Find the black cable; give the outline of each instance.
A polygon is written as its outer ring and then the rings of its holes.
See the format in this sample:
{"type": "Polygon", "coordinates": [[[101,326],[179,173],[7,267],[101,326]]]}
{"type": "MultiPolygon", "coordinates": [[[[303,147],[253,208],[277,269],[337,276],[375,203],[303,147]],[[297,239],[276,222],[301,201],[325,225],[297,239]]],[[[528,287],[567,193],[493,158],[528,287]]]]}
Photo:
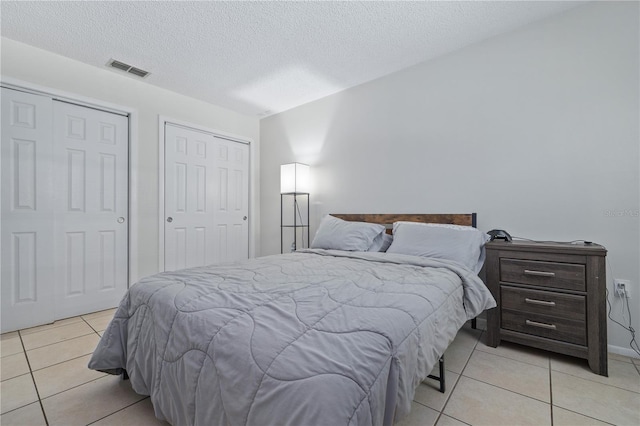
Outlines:
{"type": "MultiPolygon", "coordinates": [[[[301,224],[304,225],[301,213],[299,207],[299,205],[296,198],[295,203],[295,207],[299,217],[300,221],[301,224]]],[[[304,226],[302,229],[301,236],[302,244],[302,248],[305,248],[304,233],[304,226]]],[[[294,229],[294,232],[297,232],[297,229],[294,229]]],[[[297,246],[296,249],[297,251],[297,246]]]]}
{"type": "Polygon", "coordinates": [[[612,308],[611,304],[609,300],[609,293],[607,288],[606,291],[606,296],[607,304],[609,308],[609,311],[607,315],[610,320],[624,329],[630,332],[632,337],[630,344],[631,349],[635,351],[640,356],[640,348],[636,340],[635,334],[635,330],[632,326],[631,320],[631,316],[628,299],[625,295],[627,309],[629,313],[629,325],[628,327],[612,318],[611,315],[612,308]]]}
{"type": "MultiPolygon", "coordinates": [[[[636,342],[635,330],[632,326],[632,321],[630,308],[628,298],[626,292],[623,297],[626,301],[626,305],[629,316],[629,325],[628,327],[612,318],[611,315],[612,310],[612,306],[609,300],[609,292],[607,287],[605,287],[606,291],[606,299],[609,310],[607,314],[608,317],[611,321],[620,326],[631,334],[631,340],[629,344],[632,350],[634,350],[640,357],[640,348],[637,341],[636,342]]],[[[607,265],[611,274],[613,280],[613,272],[611,264],[607,258],[607,265]]],[[[624,303],[623,305],[623,321],[624,319],[624,303]]]]}
{"type": "MultiPolygon", "coordinates": [[[[514,236],[512,236],[513,239],[522,240],[538,243],[556,243],[569,244],[582,243],[586,243],[587,241],[588,240],[583,240],[579,239],[579,240],[565,241],[561,241],[539,240],[535,240],[522,237],[514,236]]],[[[592,244],[596,244],[598,243],[589,242],[592,244]]]]}
{"type": "Polygon", "coordinates": [[[632,349],[639,355],[640,355],[640,346],[639,346],[635,336],[635,331],[632,326],[631,315],[631,313],[629,305],[629,298],[625,292],[625,297],[627,309],[629,314],[629,330],[631,334],[632,338],[629,344],[632,349]],[[634,346],[635,343],[635,348],[634,346]]]}

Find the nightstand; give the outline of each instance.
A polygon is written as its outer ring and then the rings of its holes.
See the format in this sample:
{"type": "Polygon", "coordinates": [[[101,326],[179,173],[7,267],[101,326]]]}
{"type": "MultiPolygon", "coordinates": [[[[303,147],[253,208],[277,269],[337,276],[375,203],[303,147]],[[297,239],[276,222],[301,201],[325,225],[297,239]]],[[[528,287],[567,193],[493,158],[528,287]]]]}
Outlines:
{"type": "Polygon", "coordinates": [[[487,311],[487,345],[494,347],[504,340],[586,359],[593,372],[607,377],[607,346],[605,248],[596,244],[584,244],[513,242],[492,241],[486,245],[486,279],[487,285],[497,302],[497,307],[487,311]]]}

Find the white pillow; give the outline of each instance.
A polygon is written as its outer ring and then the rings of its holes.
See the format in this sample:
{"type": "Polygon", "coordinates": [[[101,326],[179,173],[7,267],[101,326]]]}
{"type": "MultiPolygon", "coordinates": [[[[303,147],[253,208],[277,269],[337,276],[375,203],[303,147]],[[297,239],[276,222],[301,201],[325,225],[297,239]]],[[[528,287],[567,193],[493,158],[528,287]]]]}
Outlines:
{"type": "Polygon", "coordinates": [[[413,222],[395,222],[393,226],[393,241],[387,252],[450,260],[458,262],[475,273],[479,273],[485,260],[484,244],[491,238],[486,234],[473,227],[465,226],[441,224],[429,224],[413,222]]]}
{"type": "Polygon", "coordinates": [[[331,249],[350,251],[367,251],[376,237],[386,231],[383,225],[360,222],[350,222],[328,215],[322,219],[310,248],[331,249]]]}
{"type": "Polygon", "coordinates": [[[386,252],[390,246],[392,242],[393,238],[391,235],[386,233],[384,230],[383,232],[376,236],[373,241],[371,246],[369,247],[367,251],[372,252],[386,252]]]}

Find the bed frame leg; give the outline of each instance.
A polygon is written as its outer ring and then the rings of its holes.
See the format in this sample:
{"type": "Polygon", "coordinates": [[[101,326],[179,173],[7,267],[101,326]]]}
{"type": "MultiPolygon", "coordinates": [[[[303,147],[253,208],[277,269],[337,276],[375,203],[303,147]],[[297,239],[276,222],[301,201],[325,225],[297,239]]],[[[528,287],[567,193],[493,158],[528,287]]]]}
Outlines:
{"type": "Polygon", "coordinates": [[[430,375],[427,377],[438,381],[440,385],[438,390],[442,393],[445,393],[445,380],[444,355],[440,357],[439,362],[439,376],[430,375]]]}
{"type": "Polygon", "coordinates": [[[129,377],[126,370],[123,369],[122,375],[122,379],[124,380],[128,380],[129,378],[129,377]]]}

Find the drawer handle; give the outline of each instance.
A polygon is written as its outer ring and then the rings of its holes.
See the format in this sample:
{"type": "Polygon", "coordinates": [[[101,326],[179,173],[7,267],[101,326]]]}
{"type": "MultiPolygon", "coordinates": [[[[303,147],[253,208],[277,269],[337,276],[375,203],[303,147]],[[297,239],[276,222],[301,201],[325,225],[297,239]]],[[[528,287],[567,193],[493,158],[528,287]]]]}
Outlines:
{"type": "Polygon", "coordinates": [[[526,325],[528,325],[542,328],[555,330],[556,329],[556,325],[552,324],[543,323],[527,320],[526,321],[526,325]]]}
{"type": "Polygon", "coordinates": [[[526,270],[525,268],[524,273],[526,275],[536,276],[543,277],[555,277],[555,273],[553,272],[549,272],[530,270],[526,270]]]}
{"type": "Polygon", "coordinates": [[[536,299],[525,298],[525,303],[533,304],[536,305],[551,306],[555,306],[556,304],[555,302],[551,301],[538,300],[536,299]]]}

